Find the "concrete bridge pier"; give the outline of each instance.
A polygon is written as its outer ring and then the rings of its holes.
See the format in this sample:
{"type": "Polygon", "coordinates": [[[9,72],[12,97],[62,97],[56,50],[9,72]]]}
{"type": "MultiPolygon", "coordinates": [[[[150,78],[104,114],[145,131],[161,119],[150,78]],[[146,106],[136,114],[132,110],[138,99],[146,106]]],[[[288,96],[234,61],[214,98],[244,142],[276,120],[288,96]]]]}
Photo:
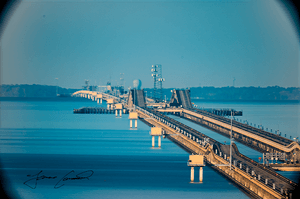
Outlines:
{"type": "Polygon", "coordinates": [[[195,182],[194,181],[194,167],[200,167],[199,170],[199,182],[203,182],[203,166],[205,166],[204,161],[204,156],[202,155],[190,155],[189,157],[188,166],[192,167],[191,168],[191,183],[195,182]]]}
{"type": "Polygon", "coordinates": [[[161,136],[158,136],[158,147],[161,147],[161,136]]]}
{"type": "MultiPolygon", "coordinates": [[[[201,167],[203,166],[199,167],[199,182],[203,182],[203,167],[201,167]]],[[[191,177],[190,175],[191,179],[191,182],[194,182],[194,167],[191,167],[191,177]]]]}
{"type": "Polygon", "coordinates": [[[155,147],[155,136],[152,136],[152,147],[155,147]]]}
{"type": "Polygon", "coordinates": [[[191,182],[194,182],[194,167],[191,167],[191,182]]]}
{"type": "Polygon", "coordinates": [[[199,170],[199,182],[203,182],[203,167],[200,167],[199,170]]]}
{"type": "MultiPolygon", "coordinates": [[[[130,129],[132,129],[132,119],[130,119],[130,129]]],[[[135,129],[137,129],[137,120],[135,120],[135,129]]]]}
{"type": "MultiPolygon", "coordinates": [[[[160,149],[161,145],[161,136],[158,136],[157,135],[158,139],[158,146],[160,149]]],[[[152,147],[155,147],[155,138],[156,136],[154,136],[152,136],[152,147]]]]}
{"type": "Polygon", "coordinates": [[[97,98],[97,104],[102,104],[102,98],[97,98]]]}
{"type": "Polygon", "coordinates": [[[152,137],[152,147],[155,147],[155,138],[157,135],[158,139],[158,146],[160,149],[161,145],[161,140],[162,132],[162,128],[158,127],[152,127],[151,130],[150,134],[152,137]]]}
{"type": "Polygon", "coordinates": [[[135,120],[135,128],[137,128],[137,122],[138,116],[137,112],[129,112],[130,125],[130,129],[132,129],[132,120],[135,120]]]}

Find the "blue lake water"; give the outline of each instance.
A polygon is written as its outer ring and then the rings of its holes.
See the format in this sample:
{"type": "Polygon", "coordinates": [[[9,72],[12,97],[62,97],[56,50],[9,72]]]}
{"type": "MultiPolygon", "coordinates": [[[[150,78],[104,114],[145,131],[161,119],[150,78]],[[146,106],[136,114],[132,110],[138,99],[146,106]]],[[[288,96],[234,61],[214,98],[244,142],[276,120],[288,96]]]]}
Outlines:
{"type": "MultiPolygon", "coordinates": [[[[205,198],[249,198],[229,181],[207,166],[204,169],[204,181],[200,184],[190,184],[190,170],[187,164],[188,154],[176,145],[167,139],[163,139],[161,149],[151,149],[151,138],[149,134],[150,128],[142,122],[138,122],[138,130],[129,130],[128,114],[119,119],[113,114],[73,114],[73,109],[85,106],[103,106],[90,101],[1,101],[0,156],[3,171],[8,179],[7,185],[18,198],[186,198],[190,197],[205,198]],[[62,180],[66,174],[68,178],[87,177],[80,180],[62,180]],[[50,177],[35,181],[33,175],[40,173],[39,176],[50,177]]],[[[295,136],[299,133],[298,124],[293,118],[299,118],[299,104],[288,105],[284,104],[272,104],[205,102],[196,102],[199,106],[243,109],[245,119],[256,121],[257,115],[261,115],[261,121],[271,126],[277,123],[273,118],[279,111],[282,124],[279,130],[290,132],[295,136]],[[291,112],[285,111],[287,105],[291,112]],[[272,115],[271,120],[266,118],[272,115]]],[[[176,118],[182,122],[188,124],[194,128],[220,141],[228,141],[228,139],[197,125],[185,120],[176,118]]],[[[246,155],[253,158],[258,158],[261,154],[242,145],[238,144],[239,150],[246,155]]],[[[199,172],[195,171],[195,181],[199,172]]],[[[287,175],[293,176],[294,172],[287,175]]]]}

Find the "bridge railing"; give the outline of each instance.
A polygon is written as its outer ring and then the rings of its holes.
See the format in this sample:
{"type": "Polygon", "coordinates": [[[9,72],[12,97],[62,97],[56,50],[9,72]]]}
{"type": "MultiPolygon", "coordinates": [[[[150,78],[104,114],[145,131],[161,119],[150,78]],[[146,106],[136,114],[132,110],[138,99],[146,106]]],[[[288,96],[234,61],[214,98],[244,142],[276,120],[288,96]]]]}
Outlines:
{"type": "MultiPolygon", "coordinates": [[[[267,179],[269,180],[265,184],[265,178],[261,174],[259,178],[258,179],[258,175],[253,167],[257,166],[258,167],[266,171],[270,174],[277,177],[278,178],[283,181],[290,184],[290,185],[295,187],[297,184],[289,179],[264,166],[242,154],[240,154],[236,146],[234,144],[233,146],[235,151],[237,155],[241,157],[253,165],[253,166],[246,165],[246,163],[242,162],[237,159],[232,159],[232,161],[241,164],[241,167],[238,165],[236,167],[247,173],[266,185],[274,190],[279,193],[282,194],[282,192],[281,187],[274,185],[272,178],[267,179]],[[253,174],[252,176],[252,172],[253,170],[253,174]]],[[[141,110],[152,117],[158,118],[158,117],[162,118],[165,116],[158,112],[152,113],[154,111],[147,108],[143,109],[139,107],[137,107],[137,109],[141,110]]],[[[180,123],[175,120],[174,119],[174,122],[172,118],[168,118],[167,121],[173,125],[170,126],[175,126],[179,124],[181,129],[185,127],[185,125],[180,123]]],[[[192,128],[188,127],[184,131],[191,133],[190,129],[192,128]]],[[[210,140],[212,140],[216,143],[220,143],[212,139],[210,140]]],[[[221,155],[223,159],[224,152],[222,155],[221,155]]],[[[197,136],[199,136],[198,133],[197,136]]]]}

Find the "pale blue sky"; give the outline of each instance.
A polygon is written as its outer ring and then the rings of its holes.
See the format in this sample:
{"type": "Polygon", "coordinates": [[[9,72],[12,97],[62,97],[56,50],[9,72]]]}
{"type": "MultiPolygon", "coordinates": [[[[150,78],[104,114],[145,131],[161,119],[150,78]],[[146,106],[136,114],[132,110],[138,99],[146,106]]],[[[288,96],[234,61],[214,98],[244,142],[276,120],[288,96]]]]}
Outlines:
{"type": "Polygon", "coordinates": [[[119,81],[120,73],[124,73],[125,87],[132,86],[133,79],[141,79],[143,87],[153,87],[153,82],[150,71],[152,64],[161,64],[163,68],[163,76],[166,81],[162,86],[181,88],[199,86],[232,86],[234,77],[236,78],[235,86],[239,87],[244,86],[300,86],[299,79],[299,42],[297,34],[282,7],[275,0],[238,0],[224,1],[220,0],[184,1],[101,1],[46,1],[28,0],[22,2],[14,12],[1,38],[2,60],[2,84],[39,84],[56,85],[56,77],[60,87],[79,88],[84,84],[84,79],[89,79],[92,84],[103,85],[111,78],[114,86],[119,81]]]}

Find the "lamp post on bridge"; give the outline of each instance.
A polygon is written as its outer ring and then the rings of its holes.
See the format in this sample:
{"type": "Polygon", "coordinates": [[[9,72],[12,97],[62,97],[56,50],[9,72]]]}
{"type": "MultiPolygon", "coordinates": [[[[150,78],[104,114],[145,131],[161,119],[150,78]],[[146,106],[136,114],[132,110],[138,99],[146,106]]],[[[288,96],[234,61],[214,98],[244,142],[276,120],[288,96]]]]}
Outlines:
{"type": "Polygon", "coordinates": [[[232,112],[232,108],[231,111],[231,123],[230,138],[230,171],[232,168],[232,119],[233,115],[232,112]]]}
{"type": "Polygon", "coordinates": [[[55,78],[56,82],[56,96],[58,96],[58,78],[55,78]]]}

